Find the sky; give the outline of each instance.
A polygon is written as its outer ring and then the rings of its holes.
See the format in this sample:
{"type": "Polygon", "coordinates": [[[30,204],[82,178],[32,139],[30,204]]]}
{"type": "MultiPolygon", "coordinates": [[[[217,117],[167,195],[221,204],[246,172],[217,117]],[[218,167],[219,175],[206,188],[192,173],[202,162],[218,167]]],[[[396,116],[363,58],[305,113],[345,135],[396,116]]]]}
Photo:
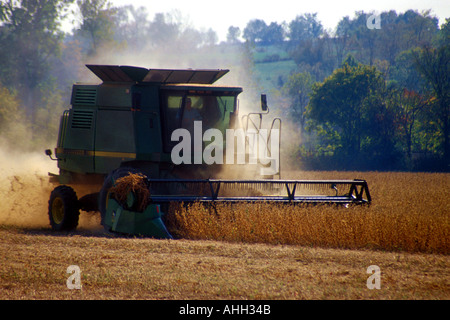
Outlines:
{"type": "Polygon", "coordinates": [[[346,16],[353,17],[356,11],[380,13],[384,11],[395,10],[399,13],[404,12],[410,9],[421,11],[431,9],[431,14],[437,17],[440,25],[445,22],[445,18],[450,18],[450,0],[444,0],[327,0],[228,0],[222,1],[204,0],[108,0],[115,6],[121,6],[131,4],[137,8],[142,6],[146,8],[149,19],[153,19],[154,13],[170,13],[176,10],[194,27],[201,30],[213,29],[219,37],[220,42],[226,39],[229,26],[239,27],[242,31],[251,19],[262,19],[268,24],[272,22],[282,23],[283,21],[290,22],[298,15],[306,13],[316,13],[324,28],[332,30],[336,27],[341,18],[346,16]]]}

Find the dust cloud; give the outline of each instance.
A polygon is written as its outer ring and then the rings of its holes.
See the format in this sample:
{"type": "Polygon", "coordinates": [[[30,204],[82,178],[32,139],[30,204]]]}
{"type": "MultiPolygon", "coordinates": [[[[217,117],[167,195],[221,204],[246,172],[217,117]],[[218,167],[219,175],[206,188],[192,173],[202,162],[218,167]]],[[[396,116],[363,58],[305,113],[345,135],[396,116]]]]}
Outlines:
{"type": "MultiPolygon", "coordinates": [[[[56,185],[49,182],[48,172],[57,173],[59,172],[55,161],[50,160],[44,153],[32,152],[24,152],[12,151],[0,146],[0,225],[24,227],[29,228],[50,228],[48,216],[48,202],[51,192],[56,185]]],[[[88,229],[97,228],[100,226],[98,215],[86,214],[83,211],[80,216],[79,227],[88,229]]]]}
{"type": "MultiPolygon", "coordinates": [[[[0,143],[0,225],[11,225],[23,227],[46,227],[50,228],[48,216],[48,202],[52,189],[57,186],[49,182],[48,172],[58,173],[56,161],[50,160],[43,152],[11,151],[0,143]]],[[[86,68],[83,64],[112,64],[138,66],[149,68],[176,68],[227,69],[232,71],[216,84],[223,85],[241,86],[245,91],[239,95],[239,117],[250,112],[256,112],[260,110],[259,96],[261,92],[242,60],[242,53],[233,51],[226,54],[221,53],[221,49],[205,48],[199,53],[187,56],[183,50],[172,49],[162,52],[149,47],[139,51],[125,50],[118,52],[114,50],[100,50],[96,56],[88,58],[84,61],[79,61],[72,67],[82,71],[77,74],[83,82],[99,83],[99,79],[86,68]]],[[[246,166],[242,166],[237,170],[231,170],[228,166],[221,172],[222,176],[233,179],[254,178],[255,170],[246,166]]],[[[100,225],[99,215],[81,212],[80,217],[79,227],[96,228],[100,225]]]]}
{"type": "Polygon", "coordinates": [[[52,185],[48,182],[48,172],[51,171],[55,172],[56,165],[42,152],[42,156],[36,153],[19,153],[16,151],[9,151],[4,147],[0,149],[0,225],[6,225],[40,227],[48,225],[47,210],[49,195],[52,189],[52,185]]]}

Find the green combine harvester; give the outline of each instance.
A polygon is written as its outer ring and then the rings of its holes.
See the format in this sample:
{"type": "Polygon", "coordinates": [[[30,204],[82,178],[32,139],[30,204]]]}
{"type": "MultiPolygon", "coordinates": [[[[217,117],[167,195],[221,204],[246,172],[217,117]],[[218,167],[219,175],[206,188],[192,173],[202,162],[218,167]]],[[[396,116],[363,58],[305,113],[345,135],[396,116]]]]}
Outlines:
{"type": "MultiPolygon", "coordinates": [[[[279,168],[279,141],[270,132],[281,132],[281,119],[275,118],[269,122],[268,134],[262,134],[263,116],[269,113],[265,95],[261,95],[261,111],[246,114],[239,117],[238,96],[242,91],[241,87],[219,86],[213,84],[230,70],[196,70],[148,69],[139,67],[110,65],[86,65],[101,80],[101,84],[73,84],[71,107],[62,114],[56,147],[54,153],[48,148],[45,153],[58,163],[59,174],[49,173],[51,182],[58,184],[51,193],[49,203],[49,218],[52,229],[58,231],[76,229],[81,211],[100,211],[102,224],[109,231],[121,234],[138,235],[159,238],[172,238],[164,223],[164,216],[172,202],[188,204],[200,201],[206,205],[223,202],[231,203],[250,202],[274,202],[288,204],[313,203],[326,203],[343,205],[356,204],[369,204],[371,200],[367,184],[365,180],[282,180],[279,168]],[[209,129],[214,129],[213,133],[226,137],[231,129],[244,131],[244,149],[232,148],[236,153],[231,158],[243,156],[243,163],[229,164],[218,161],[211,163],[198,158],[195,152],[187,153],[196,138],[184,144],[186,148],[176,154],[183,158],[184,162],[174,161],[174,147],[179,149],[181,139],[174,139],[174,133],[183,128],[190,131],[193,127],[201,137],[209,129]],[[277,161],[271,162],[256,160],[252,156],[252,136],[257,136],[265,153],[277,161]],[[86,186],[97,191],[78,198],[75,189],[79,186],[86,186]],[[235,169],[235,175],[241,179],[223,178],[225,166],[227,174],[235,169]],[[193,110],[200,121],[190,116],[193,110]],[[244,179],[243,171],[251,178],[244,179]]],[[[208,145],[204,135],[199,145],[206,152],[208,145]]]]}

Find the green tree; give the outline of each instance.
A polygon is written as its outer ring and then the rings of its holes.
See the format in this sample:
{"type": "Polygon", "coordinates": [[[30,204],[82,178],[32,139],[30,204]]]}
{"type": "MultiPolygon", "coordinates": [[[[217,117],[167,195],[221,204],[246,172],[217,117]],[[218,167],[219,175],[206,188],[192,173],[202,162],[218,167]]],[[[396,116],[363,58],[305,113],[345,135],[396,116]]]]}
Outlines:
{"type": "Polygon", "coordinates": [[[336,28],[335,36],[333,39],[334,51],[335,49],[336,62],[338,66],[342,65],[343,60],[348,53],[350,49],[352,37],[352,24],[348,16],[346,16],[340,20],[336,28]]]}
{"type": "Polygon", "coordinates": [[[450,80],[450,43],[445,41],[442,46],[435,48],[429,46],[425,46],[419,50],[414,52],[414,57],[415,63],[420,73],[429,84],[431,89],[427,112],[430,121],[436,124],[441,147],[441,154],[446,162],[446,166],[450,165],[450,80]]]}
{"type": "Polygon", "coordinates": [[[218,37],[216,32],[211,28],[209,28],[203,35],[203,43],[207,46],[214,46],[218,41],[218,37]]]}
{"type": "Polygon", "coordinates": [[[26,124],[22,120],[24,116],[24,112],[20,108],[20,101],[15,94],[11,92],[0,84],[0,143],[13,145],[17,141],[21,140],[28,141],[25,138],[26,124]]]}
{"type": "Polygon", "coordinates": [[[263,40],[265,32],[267,28],[267,26],[264,20],[258,19],[254,19],[249,21],[244,29],[243,34],[243,38],[247,41],[252,43],[263,40]]]}
{"type": "Polygon", "coordinates": [[[150,23],[147,11],[145,7],[135,7],[132,5],[127,5],[116,8],[117,12],[115,19],[116,22],[113,31],[115,40],[119,43],[124,43],[129,50],[138,51],[144,50],[148,42],[141,39],[149,39],[149,27],[150,23]]]}
{"type": "Polygon", "coordinates": [[[438,20],[430,15],[429,11],[425,11],[420,14],[417,11],[409,10],[404,13],[398,14],[394,11],[385,12],[381,14],[382,28],[379,36],[376,40],[376,56],[380,59],[388,61],[390,65],[394,65],[397,55],[403,51],[414,48],[418,46],[429,45],[438,30],[438,20]]]}
{"type": "Polygon", "coordinates": [[[398,136],[402,139],[408,162],[408,166],[412,166],[412,158],[413,146],[418,122],[420,117],[424,112],[428,102],[423,95],[415,91],[404,88],[405,89],[394,89],[392,90],[394,102],[396,110],[396,122],[399,126],[398,131],[398,136]]]}
{"type": "Polygon", "coordinates": [[[357,59],[363,63],[371,65],[375,65],[378,60],[386,60],[390,66],[395,65],[395,59],[400,52],[411,49],[425,44],[429,44],[438,31],[438,19],[430,15],[430,11],[424,11],[421,13],[411,10],[398,14],[395,10],[382,12],[377,16],[381,24],[381,29],[372,28],[368,28],[367,23],[368,19],[375,13],[368,13],[361,11],[356,12],[354,18],[345,17],[339,21],[336,31],[334,40],[335,44],[336,56],[338,63],[351,51],[357,59]]]}
{"type": "Polygon", "coordinates": [[[356,15],[354,27],[355,28],[354,35],[354,46],[356,50],[358,60],[371,66],[373,65],[375,60],[378,47],[379,39],[384,26],[383,20],[381,20],[382,25],[382,29],[369,29],[367,26],[367,21],[372,14],[361,12],[357,12],[356,15]]]}
{"type": "Polygon", "coordinates": [[[306,120],[306,116],[305,111],[309,101],[309,96],[311,92],[314,82],[312,76],[306,72],[301,73],[296,73],[291,75],[283,86],[282,91],[290,97],[291,101],[290,110],[290,114],[294,122],[298,123],[301,131],[304,132],[305,128],[306,120]]]}
{"type": "Polygon", "coordinates": [[[326,128],[331,128],[339,134],[339,145],[342,148],[335,150],[346,156],[353,157],[359,155],[364,143],[366,150],[370,149],[370,145],[376,138],[378,132],[372,132],[369,128],[374,126],[374,117],[380,120],[384,113],[384,105],[379,106],[380,110],[375,108],[380,102],[378,96],[384,89],[384,80],[379,72],[373,67],[357,64],[359,65],[353,66],[354,62],[349,57],[342,67],[334,71],[332,75],[327,78],[321,83],[317,83],[313,86],[312,91],[307,109],[307,115],[313,122],[316,126],[323,124],[327,124],[326,128]]]}
{"type": "Polygon", "coordinates": [[[319,38],[322,34],[324,30],[322,24],[317,18],[317,13],[307,13],[302,15],[298,15],[295,19],[290,22],[288,26],[288,36],[291,42],[298,43],[306,40],[310,40],[319,38]]]}
{"type": "Polygon", "coordinates": [[[241,31],[239,27],[231,26],[228,29],[227,38],[227,42],[233,44],[238,43],[239,41],[238,37],[239,38],[241,34],[241,31]]]}
{"type": "Polygon", "coordinates": [[[409,10],[402,14],[399,14],[398,18],[398,22],[404,22],[405,28],[402,30],[404,34],[404,46],[407,48],[414,47],[427,44],[431,44],[432,39],[436,35],[439,30],[438,25],[438,18],[431,16],[431,10],[426,10],[421,13],[413,10],[409,10]]]}
{"type": "Polygon", "coordinates": [[[322,81],[327,76],[331,74],[335,67],[335,60],[333,56],[332,47],[330,44],[330,39],[326,33],[323,38],[306,40],[294,50],[292,50],[290,54],[298,66],[300,70],[308,72],[313,75],[316,81],[322,81]]]}
{"type": "Polygon", "coordinates": [[[390,67],[389,72],[389,82],[397,87],[401,89],[406,89],[410,91],[414,91],[418,93],[422,93],[427,90],[425,81],[421,76],[415,65],[414,58],[414,51],[418,49],[414,48],[416,49],[407,50],[399,53],[396,57],[394,64],[390,67]]]}
{"type": "Polygon", "coordinates": [[[450,42],[450,18],[447,18],[445,22],[441,27],[439,31],[436,35],[436,38],[437,46],[441,46],[448,45],[450,42]]]}
{"type": "Polygon", "coordinates": [[[181,32],[179,23],[175,22],[169,14],[157,13],[154,17],[150,24],[149,29],[149,39],[152,44],[156,47],[168,48],[172,46],[178,39],[180,32],[181,32]]]}
{"type": "Polygon", "coordinates": [[[60,30],[60,22],[68,5],[73,1],[69,0],[38,0],[34,1],[18,0],[9,0],[0,2],[0,78],[3,84],[9,88],[17,90],[30,116],[33,117],[33,110],[38,100],[37,91],[38,85],[50,77],[52,59],[60,54],[63,34],[60,30]]]}
{"type": "Polygon", "coordinates": [[[114,28],[116,20],[117,9],[112,7],[110,3],[106,0],[77,0],[80,19],[81,20],[79,29],[74,32],[86,41],[86,51],[87,55],[92,56],[96,54],[101,46],[104,46],[113,42],[114,38],[114,28]]]}
{"type": "MultiPolygon", "coordinates": [[[[2,134],[3,138],[9,140],[11,146],[18,148],[43,148],[43,142],[47,143],[49,136],[54,137],[56,131],[51,131],[56,122],[41,118],[42,110],[47,110],[51,113],[59,113],[59,107],[63,104],[61,100],[54,100],[49,105],[48,97],[53,96],[56,83],[64,83],[63,79],[56,81],[54,77],[55,65],[60,65],[64,34],[60,29],[60,24],[67,12],[71,0],[37,0],[33,1],[19,0],[0,1],[0,78],[3,86],[7,87],[14,97],[16,111],[11,115],[13,106],[4,100],[1,102],[3,111],[10,115],[4,119],[2,126],[7,132],[2,134]]],[[[4,89],[2,93],[4,99],[6,95],[4,89]]]]}
{"type": "Polygon", "coordinates": [[[283,42],[285,37],[285,33],[282,25],[280,25],[275,22],[271,22],[266,28],[263,35],[262,40],[263,44],[278,44],[283,42]]]}

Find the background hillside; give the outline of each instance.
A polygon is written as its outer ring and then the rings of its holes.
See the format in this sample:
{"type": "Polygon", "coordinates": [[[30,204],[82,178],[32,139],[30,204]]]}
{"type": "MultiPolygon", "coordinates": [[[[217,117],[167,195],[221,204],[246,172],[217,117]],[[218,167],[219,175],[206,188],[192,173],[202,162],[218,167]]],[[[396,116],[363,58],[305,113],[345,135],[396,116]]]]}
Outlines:
{"type": "Polygon", "coordinates": [[[355,16],[342,18],[333,30],[325,30],[315,13],[299,13],[295,19],[281,23],[252,19],[243,30],[230,25],[226,41],[219,43],[215,30],[196,30],[179,14],[157,13],[151,18],[145,10],[132,5],[113,7],[107,0],[56,0],[37,2],[10,0],[0,3],[0,141],[3,148],[41,150],[55,145],[59,119],[63,110],[69,107],[72,83],[79,81],[99,81],[85,68],[85,64],[111,64],[143,66],[149,68],[227,68],[232,71],[219,83],[243,86],[241,104],[243,110],[257,110],[261,93],[268,93],[272,115],[283,118],[283,157],[289,164],[303,169],[448,171],[450,167],[450,104],[449,100],[450,48],[449,18],[441,26],[430,11],[382,12],[376,16],[380,24],[370,24],[373,12],[355,12],[355,16]],[[61,24],[68,15],[70,7],[75,18],[71,32],[62,31],[61,24]]]}

